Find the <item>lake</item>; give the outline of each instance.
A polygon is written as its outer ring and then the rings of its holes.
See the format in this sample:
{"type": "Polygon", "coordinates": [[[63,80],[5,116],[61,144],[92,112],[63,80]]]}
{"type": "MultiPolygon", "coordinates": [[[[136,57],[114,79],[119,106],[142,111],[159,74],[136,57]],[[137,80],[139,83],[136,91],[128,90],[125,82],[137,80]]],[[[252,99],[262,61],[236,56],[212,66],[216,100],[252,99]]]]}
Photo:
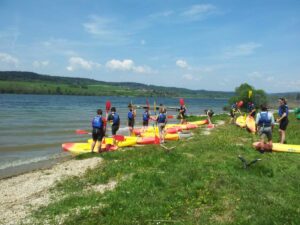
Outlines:
{"type": "MultiPolygon", "coordinates": [[[[101,108],[105,112],[105,104],[107,100],[111,101],[112,106],[116,107],[121,119],[121,123],[122,127],[119,133],[127,135],[129,130],[126,128],[128,107],[131,102],[136,105],[146,105],[146,97],[131,97],[109,96],[102,97],[96,96],[82,96],[28,95],[0,94],[0,171],[22,165],[26,165],[48,159],[59,157],[64,154],[61,149],[61,144],[65,142],[86,142],[89,137],[88,135],[75,135],[75,129],[81,129],[90,130],[91,119],[95,116],[97,108],[101,108]]],[[[203,114],[204,109],[212,108],[216,113],[222,112],[223,106],[227,104],[227,99],[201,99],[185,98],[185,103],[188,109],[188,114],[203,114]]],[[[175,106],[179,107],[179,99],[175,98],[148,98],[151,107],[155,101],[157,106],[161,103],[167,106],[175,106]]],[[[143,109],[137,109],[136,127],[142,125],[142,115],[143,109]]],[[[179,112],[169,110],[168,115],[175,115],[179,112]]],[[[175,118],[172,122],[177,122],[175,118]]],[[[107,133],[110,134],[110,129],[107,133]]]]}

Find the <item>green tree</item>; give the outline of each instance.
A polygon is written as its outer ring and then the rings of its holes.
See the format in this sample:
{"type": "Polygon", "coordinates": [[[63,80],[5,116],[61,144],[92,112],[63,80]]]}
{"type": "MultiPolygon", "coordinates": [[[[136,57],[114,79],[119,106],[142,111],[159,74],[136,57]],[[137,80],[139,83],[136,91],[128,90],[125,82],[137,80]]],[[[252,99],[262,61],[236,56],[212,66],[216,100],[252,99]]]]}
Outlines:
{"type": "Polygon", "coordinates": [[[228,100],[230,101],[228,101],[230,105],[236,102],[243,101],[244,105],[243,103],[242,109],[245,110],[247,109],[247,106],[249,102],[253,102],[254,103],[256,107],[258,107],[262,104],[266,103],[267,105],[267,96],[264,90],[258,89],[257,90],[252,86],[246,83],[244,83],[237,87],[235,89],[235,95],[228,100]],[[249,91],[252,91],[252,94],[249,98],[249,91]]]}

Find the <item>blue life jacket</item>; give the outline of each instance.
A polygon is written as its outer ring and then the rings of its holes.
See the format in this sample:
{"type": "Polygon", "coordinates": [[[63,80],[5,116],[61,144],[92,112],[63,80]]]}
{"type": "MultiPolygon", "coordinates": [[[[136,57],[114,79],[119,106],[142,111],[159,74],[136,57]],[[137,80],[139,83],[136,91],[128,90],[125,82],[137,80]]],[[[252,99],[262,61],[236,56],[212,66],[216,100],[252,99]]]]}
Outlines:
{"type": "Polygon", "coordinates": [[[92,126],[93,128],[97,128],[101,129],[103,126],[103,124],[102,117],[98,115],[99,116],[95,116],[92,121],[92,126]]]}
{"type": "Polygon", "coordinates": [[[236,109],[237,107],[238,106],[234,103],[233,105],[232,103],[231,109],[236,109]]]}
{"type": "Polygon", "coordinates": [[[143,115],[143,121],[148,121],[149,119],[149,113],[148,112],[144,112],[143,115]]]}
{"type": "Polygon", "coordinates": [[[250,112],[255,108],[253,102],[252,104],[248,104],[248,112],[250,112]]]}
{"type": "Polygon", "coordinates": [[[111,125],[119,125],[120,118],[118,114],[116,113],[114,113],[113,116],[113,124],[111,125]]]}
{"type": "Polygon", "coordinates": [[[286,113],[286,117],[288,117],[289,111],[288,106],[286,105],[282,105],[284,106],[280,106],[278,111],[278,115],[281,117],[284,113],[285,112],[286,113]]]}
{"type": "Polygon", "coordinates": [[[261,126],[270,127],[271,125],[271,121],[272,123],[271,117],[269,117],[269,113],[266,111],[262,111],[264,112],[260,112],[260,118],[258,122],[258,125],[261,126]]]}
{"type": "Polygon", "coordinates": [[[161,112],[158,116],[158,120],[157,118],[158,123],[165,123],[166,121],[166,115],[162,113],[161,112]]]}
{"type": "Polygon", "coordinates": [[[131,111],[129,111],[128,114],[128,118],[129,120],[133,120],[134,118],[133,112],[131,111]]]}

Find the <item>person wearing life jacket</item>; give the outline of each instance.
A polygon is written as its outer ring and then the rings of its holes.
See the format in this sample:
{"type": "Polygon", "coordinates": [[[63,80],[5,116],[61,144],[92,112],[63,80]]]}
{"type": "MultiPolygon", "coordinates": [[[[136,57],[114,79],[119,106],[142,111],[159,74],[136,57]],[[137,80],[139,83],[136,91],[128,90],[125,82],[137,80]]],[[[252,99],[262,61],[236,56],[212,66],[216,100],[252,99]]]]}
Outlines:
{"type": "Polygon", "coordinates": [[[91,145],[91,152],[94,152],[94,149],[97,142],[98,144],[98,152],[101,152],[101,146],[102,140],[105,135],[105,131],[104,118],[102,118],[102,110],[100,109],[97,110],[97,114],[92,120],[92,137],[93,141],[91,145]]]}
{"type": "Polygon", "coordinates": [[[116,112],[116,108],[114,107],[111,108],[111,113],[108,117],[108,121],[111,123],[112,127],[112,135],[116,135],[117,132],[119,128],[120,124],[120,118],[118,114],[116,112]]]}
{"type": "Polygon", "coordinates": [[[185,105],[181,105],[179,111],[179,117],[181,121],[180,123],[183,124],[187,123],[186,122],[186,114],[185,116],[186,112],[186,106],[185,105]]]}
{"type": "Polygon", "coordinates": [[[149,124],[150,115],[149,110],[150,109],[146,108],[143,114],[143,126],[145,130],[148,126],[149,124]]]}
{"type": "Polygon", "coordinates": [[[268,140],[268,150],[271,150],[272,148],[272,131],[274,127],[274,121],[275,123],[274,117],[272,113],[268,111],[266,104],[262,104],[264,105],[261,105],[261,112],[257,114],[256,118],[256,122],[258,134],[259,134],[261,139],[260,144],[260,151],[262,152],[267,149],[264,149],[265,143],[264,139],[264,135],[266,136],[268,140]]]}
{"type": "Polygon", "coordinates": [[[166,124],[167,122],[166,109],[162,107],[161,109],[160,107],[159,115],[157,117],[158,128],[159,128],[160,143],[164,143],[165,129],[166,124]]]}
{"type": "Polygon", "coordinates": [[[130,104],[127,106],[129,107],[128,118],[128,124],[130,135],[131,137],[133,134],[133,132],[135,120],[136,113],[133,106],[130,104]]]}
{"type": "Polygon", "coordinates": [[[230,114],[231,118],[230,122],[231,124],[235,124],[237,113],[241,113],[238,107],[238,103],[235,103],[231,105],[230,114]]]}
{"type": "Polygon", "coordinates": [[[249,102],[247,106],[248,115],[254,117],[255,117],[256,111],[256,110],[255,106],[253,102],[249,102]]]}
{"type": "Polygon", "coordinates": [[[285,139],[286,135],[286,130],[289,122],[288,118],[289,110],[287,103],[287,100],[284,98],[279,98],[279,104],[278,115],[280,117],[276,120],[279,124],[279,125],[280,143],[284,144],[286,143],[285,139]]]}

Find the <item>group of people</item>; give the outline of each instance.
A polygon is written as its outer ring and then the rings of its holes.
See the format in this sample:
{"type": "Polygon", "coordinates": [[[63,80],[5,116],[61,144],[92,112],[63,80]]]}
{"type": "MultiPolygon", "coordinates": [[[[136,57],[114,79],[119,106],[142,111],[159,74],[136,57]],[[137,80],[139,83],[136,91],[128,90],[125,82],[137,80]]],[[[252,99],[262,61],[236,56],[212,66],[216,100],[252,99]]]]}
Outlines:
{"type": "MultiPolygon", "coordinates": [[[[100,109],[97,110],[97,115],[93,118],[92,123],[92,137],[93,141],[91,147],[91,152],[94,152],[95,147],[98,140],[98,152],[101,152],[101,146],[102,140],[105,135],[106,131],[106,120],[111,124],[112,136],[116,135],[119,129],[120,125],[120,117],[116,111],[116,107],[112,107],[109,115],[104,118],[102,114],[103,114],[102,110],[100,109]]],[[[159,107],[159,111],[158,115],[154,116],[154,117],[150,115],[149,109],[150,108],[146,107],[143,113],[143,126],[145,130],[149,124],[149,120],[154,120],[157,124],[159,132],[160,143],[164,143],[164,139],[165,133],[164,134],[165,127],[167,123],[166,107],[161,104],[159,107]]],[[[128,107],[129,111],[127,115],[129,132],[130,136],[132,136],[134,132],[134,128],[136,115],[136,111],[133,105],[129,103],[128,107]]],[[[184,106],[181,113],[182,115],[182,119],[186,119],[184,114],[186,110],[184,106]]]]}
{"type": "MultiPolygon", "coordinates": [[[[262,104],[260,107],[261,112],[257,113],[255,106],[253,102],[249,102],[247,106],[248,115],[254,117],[256,116],[256,120],[255,118],[258,133],[261,138],[261,150],[263,150],[264,144],[264,136],[268,137],[267,138],[270,149],[272,145],[272,133],[275,123],[275,119],[273,113],[269,112],[266,104],[262,104]]],[[[282,97],[278,99],[279,103],[278,113],[278,117],[276,121],[279,125],[279,129],[280,143],[285,144],[286,142],[286,130],[289,122],[288,117],[289,111],[286,99],[282,97]]],[[[240,110],[237,103],[234,103],[231,108],[230,114],[231,118],[231,122],[234,123],[236,118],[237,114],[241,114],[240,110]]]]}

